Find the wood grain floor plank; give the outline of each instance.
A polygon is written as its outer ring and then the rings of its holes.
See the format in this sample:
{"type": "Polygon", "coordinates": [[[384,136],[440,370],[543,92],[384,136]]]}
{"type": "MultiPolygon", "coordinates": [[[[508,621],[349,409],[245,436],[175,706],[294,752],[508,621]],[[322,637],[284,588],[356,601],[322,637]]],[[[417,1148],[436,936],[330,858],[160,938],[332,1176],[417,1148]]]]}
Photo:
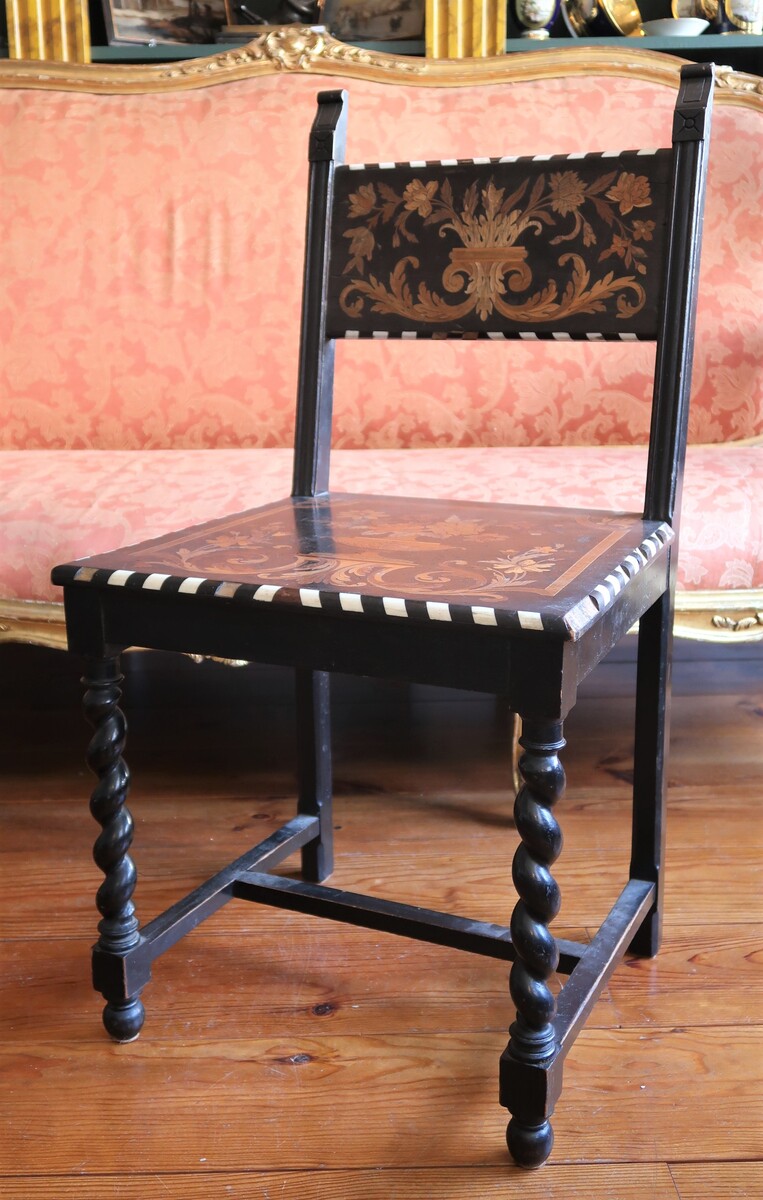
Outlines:
{"type": "Polygon", "coordinates": [[[399,1171],[392,1169],[378,1170],[253,1173],[186,1174],[119,1178],[107,1177],[67,1179],[59,1176],[3,1180],[3,1200],[130,1200],[240,1200],[372,1200],[677,1200],[677,1193],[667,1166],[647,1164],[567,1166],[549,1166],[539,1173],[524,1172],[507,1164],[504,1168],[399,1171]]]}
{"type": "MultiPolygon", "coordinates": [[[[335,837],[340,851],[372,851],[382,843],[405,846],[411,843],[452,842],[459,829],[470,842],[492,841],[505,836],[516,841],[512,817],[512,798],[506,789],[485,788],[463,791],[454,788],[430,790],[424,769],[417,789],[389,790],[385,787],[350,792],[363,781],[349,780],[335,789],[335,837]]],[[[296,792],[283,786],[285,781],[267,777],[254,781],[251,796],[228,795],[219,789],[220,779],[210,779],[204,795],[188,794],[181,783],[153,794],[144,787],[133,785],[129,800],[139,835],[154,844],[193,849],[211,836],[228,840],[233,851],[290,819],[296,808],[296,792]]],[[[54,847],[56,837],[64,840],[67,848],[87,847],[89,835],[97,831],[87,811],[91,780],[83,774],[74,797],[58,796],[54,789],[32,798],[21,784],[15,790],[4,775],[6,834],[2,844],[5,852],[28,853],[30,831],[44,825],[47,843],[54,847]]],[[[630,832],[631,792],[608,785],[569,788],[558,810],[567,845],[604,851],[627,847],[630,832]]],[[[739,832],[719,803],[716,787],[675,787],[670,790],[667,832],[670,850],[693,848],[733,853],[739,846],[739,832]]],[[[763,798],[763,783],[735,791],[734,815],[746,823],[746,845],[763,850],[763,824],[759,819],[763,798]]],[[[418,781],[412,769],[407,783],[418,781]]]]}
{"type": "MultiPolygon", "coordinates": [[[[40,1143],[45,1142],[45,1170],[50,1173],[209,1170],[282,1170],[286,1168],[500,1166],[505,1162],[504,1115],[496,1103],[496,1070],[504,1038],[494,1034],[246,1039],[239,1041],[156,1041],[147,1029],[138,1041],[125,1046],[28,1043],[20,1050],[0,1052],[6,1159],[20,1175],[40,1171],[40,1143]]],[[[583,1031],[566,1065],[565,1095],[556,1112],[555,1164],[601,1160],[616,1162],[712,1161],[725,1157],[742,1160],[756,1157],[762,1100],[757,1085],[761,1030],[724,1027],[711,1038],[702,1030],[583,1031]]]]}
{"type": "Polygon", "coordinates": [[[619,1022],[631,1026],[645,1024],[667,1025],[689,1023],[694,1026],[733,1022],[739,1024],[763,1022],[763,927],[727,924],[711,926],[672,927],[667,929],[659,955],[652,960],[627,958],[612,977],[609,989],[613,1006],[608,1015],[614,1015],[619,1022]]]}
{"type": "MultiPolygon", "coordinates": [[[[293,914],[262,910],[263,924],[258,936],[245,940],[222,931],[214,935],[197,931],[154,964],[154,979],[144,994],[152,1038],[197,1040],[262,1036],[364,1034],[507,1031],[514,1015],[508,989],[508,963],[293,914]]],[[[0,944],[0,1038],[6,1045],[61,1040],[103,1042],[100,996],[93,994],[89,978],[89,946],[80,941],[47,940],[44,955],[37,944],[20,940],[0,944]]],[[[620,1020],[606,991],[589,1020],[589,1026],[613,1027],[620,1020]]],[[[585,937],[585,930],[565,930],[571,938],[585,937]]]]}
{"type": "MultiPolygon", "coordinates": [[[[263,908],[257,935],[242,939],[227,931],[225,914],[218,916],[219,931],[199,930],[155,963],[153,980],[145,995],[153,1037],[172,1038],[178,1031],[193,1039],[316,1033],[330,1027],[332,1033],[481,1032],[506,1030],[513,1016],[507,988],[508,967],[498,961],[263,908]]],[[[761,940],[753,926],[713,926],[670,931],[656,960],[625,959],[588,1020],[588,1028],[763,1023],[763,982],[761,940]]],[[[6,1043],[67,1038],[100,1042],[99,1001],[89,986],[89,939],[48,939],[44,956],[35,942],[19,940],[0,944],[0,1036],[6,1043]]],[[[557,932],[578,941],[586,938],[586,930],[560,927],[557,932]]]]}
{"type": "Polygon", "coordinates": [[[694,1163],[670,1164],[670,1170],[681,1200],[757,1200],[763,1195],[763,1162],[720,1162],[699,1165],[694,1163]]]}

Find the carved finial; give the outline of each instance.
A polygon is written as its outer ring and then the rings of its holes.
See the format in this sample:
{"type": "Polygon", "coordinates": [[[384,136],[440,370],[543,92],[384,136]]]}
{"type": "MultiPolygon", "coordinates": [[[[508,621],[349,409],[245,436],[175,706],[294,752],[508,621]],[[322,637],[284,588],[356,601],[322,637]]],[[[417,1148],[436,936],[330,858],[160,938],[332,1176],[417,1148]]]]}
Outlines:
{"type": "Polygon", "coordinates": [[[342,90],[319,92],[317,99],[318,107],[311,131],[308,157],[310,162],[330,161],[343,159],[346,133],[347,115],[347,92],[342,90]]]}
{"type": "Polygon", "coordinates": [[[673,142],[696,141],[704,139],[709,129],[709,124],[715,75],[714,63],[691,63],[683,66],[681,70],[681,81],[674,115],[673,142]]]}

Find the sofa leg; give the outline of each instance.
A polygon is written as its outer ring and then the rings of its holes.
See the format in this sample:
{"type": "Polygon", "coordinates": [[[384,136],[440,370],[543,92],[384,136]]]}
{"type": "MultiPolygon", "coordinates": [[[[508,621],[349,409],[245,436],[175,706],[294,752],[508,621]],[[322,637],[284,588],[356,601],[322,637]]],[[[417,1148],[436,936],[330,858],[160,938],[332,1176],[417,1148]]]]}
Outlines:
{"type": "Polygon", "coordinates": [[[295,672],[298,782],[298,813],[319,818],[319,837],[302,848],[302,876],[305,881],[319,883],[328,878],[333,870],[332,776],[330,705],[330,676],[328,672],[300,669],[295,672]]]}
{"type": "Polygon", "coordinates": [[[111,1037],[120,1042],[131,1041],[139,1035],[144,1021],[144,1009],[138,994],[126,995],[123,972],[107,968],[124,962],[124,954],[140,942],[138,921],[131,898],[136,884],[136,870],[128,852],[132,841],[133,822],[125,803],[129,788],[129,771],[122,757],[126,733],[126,721],[119,707],[121,677],[118,657],[87,660],[82,682],[85,686],[84,712],[94,731],[87,750],[88,767],[99,777],[90,800],[90,812],[103,828],[94,845],[93,858],[105,877],[97,892],[96,903],[101,916],[98,942],[94,948],[94,984],[107,1001],[103,1014],[104,1026],[111,1037]]]}
{"type": "Polygon", "coordinates": [[[561,1083],[561,1061],[555,1062],[558,1051],[553,1024],[557,1002],[546,981],[558,968],[559,950],[548,926],[560,908],[560,892],[549,869],[562,849],[562,833],[551,809],[564,792],[565,776],[557,754],[564,745],[561,722],[526,721],[521,743],[524,749],[519,765],[523,782],[515,803],[515,821],[521,840],[513,861],[512,876],[519,898],[511,919],[511,933],[516,956],[510,975],[510,991],[518,1013],[510,1031],[510,1041],[501,1063],[501,1100],[513,1115],[507,1130],[507,1146],[518,1166],[536,1168],[546,1160],[553,1146],[553,1132],[549,1120],[561,1083]]]}

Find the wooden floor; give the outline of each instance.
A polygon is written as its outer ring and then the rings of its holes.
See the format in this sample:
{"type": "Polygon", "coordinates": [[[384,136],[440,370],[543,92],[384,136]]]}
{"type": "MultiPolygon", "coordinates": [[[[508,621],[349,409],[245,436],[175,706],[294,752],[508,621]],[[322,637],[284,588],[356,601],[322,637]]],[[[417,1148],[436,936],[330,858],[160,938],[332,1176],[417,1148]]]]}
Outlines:
{"type": "MultiPolygon", "coordinates": [[[[522,1173],[509,1164],[504,1144],[505,1112],[497,1105],[497,1065],[511,1017],[504,966],[498,962],[235,901],[157,962],[141,1038],[119,1047],[106,1039],[88,977],[98,873],[89,856],[96,827],[88,815],[77,663],[55,652],[3,646],[0,651],[0,934],[2,950],[2,1145],[0,1191],[5,1200],[325,1200],[557,1200],[687,1200],[761,1197],[760,964],[763,718],[762,656],[678,664],[671,769],[666,945],[656,961],[627,961],[619,968],[568,1059],[552,1159],[540,1172],[522,1173]]],[[[509,866],[516,837],[509,820],[507,714],[490,698],[343,679],[334,682],[338,885],[506,923],[513,903],[509,866]]],[[[290,677],[272,670],[228,668],[145,654],[130,656],[126,691],[140,917],[147,919],[292,814],[290,677]]],[[[632,666],[625,662],[601,668],[568,723],[568,794],[560,809],[566,845],[557,867],[564,902],[555,932],[580,939],[595,929],[619,891],[628,862],[632,666]]]]}

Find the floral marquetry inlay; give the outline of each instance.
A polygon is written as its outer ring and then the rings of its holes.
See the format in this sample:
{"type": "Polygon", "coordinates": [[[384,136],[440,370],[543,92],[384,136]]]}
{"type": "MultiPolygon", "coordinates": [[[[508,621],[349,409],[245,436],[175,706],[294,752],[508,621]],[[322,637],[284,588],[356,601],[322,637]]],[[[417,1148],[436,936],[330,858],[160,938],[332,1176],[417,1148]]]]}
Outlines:
{"type": "Polygon", "coordinates": [[[408,167],[339,171],[337,184],[338,214],[333,239],[332,286],[339,294],[330,319],[331,330],[347,329],[400,331],[405,327],[424,332],[480,333],[516,326],[525,329],[548,326],[574,333],[598,330],[653,335],[662,263],[666,156],[658,155],[536,163],[442,166],[414,172],[408,167]]]}
{"type": "Polygon", "coordinates": [[[529,599],[561,597],[609,553],[618,561],[615,546],[639,544],[643,523],[632,514],[506,506],[359,495],[333,495],[325,498],[287,500],[87,560],[89,575],[106,568],[149,573],[160,579],[169,577],[212,580],[289,590],[318,589],[369,596],[402,596],[419,601],[526,606],[529,599]]]}

